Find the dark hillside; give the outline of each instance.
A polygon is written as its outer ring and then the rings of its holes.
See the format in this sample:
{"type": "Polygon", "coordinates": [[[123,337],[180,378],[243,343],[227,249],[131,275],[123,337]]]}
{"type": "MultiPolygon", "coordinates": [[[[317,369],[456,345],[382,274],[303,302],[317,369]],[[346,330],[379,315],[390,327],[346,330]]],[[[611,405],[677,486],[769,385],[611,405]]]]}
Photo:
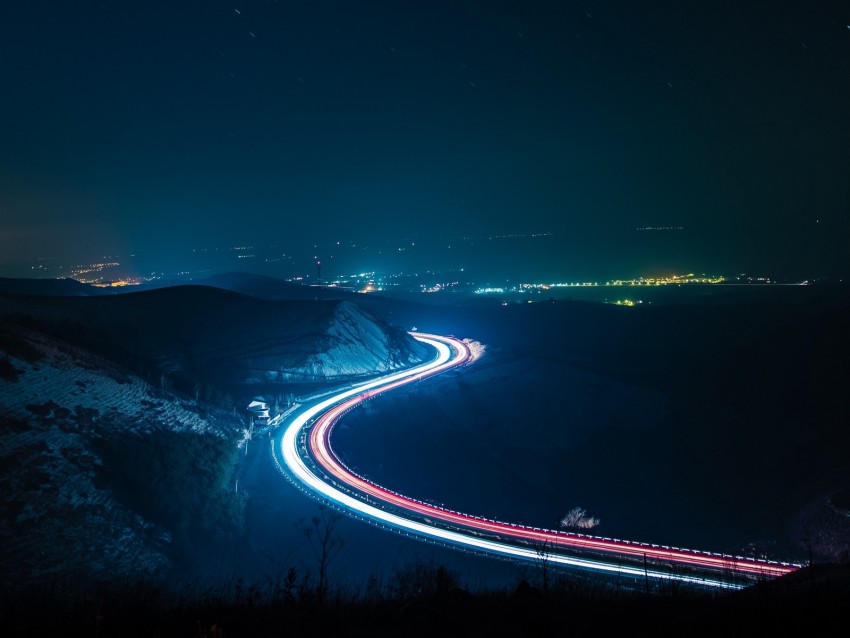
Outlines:
{"type": "Polygon", "coordinates": [[[120,363],[158,380],[162,372],[167,376],[162,382],[178,383],[187,392],[199,383],[238,389],[252,384],[354,377],[399,367],[429,356],[427,349],[399,330],[347,301],[265,301],[212,287],[180,286],[144,292],[86,298],[7,296],[0,298],[0,313],[10,320],[41,329],[71,342],[87,346],[120,363]]]}
{"type": "Polygon", "coordinates": [[[71,279],[38,279],[4,278],[0,277],[0,294],[5,295],[73,296],[89,296],[97,294],[102,294],[103,290],[71,279]]]}
{"type": "MultiPolygon", "coordinates": [[[[210,287],[189,286],[118,295],[79,297],[8,295],[0,297],[0,476],[8,497],[0,512],[3,584],[59,582],[72,578],[102,578],[106,575],[164,577],[172,568],[230,558],[235,539],[245,543],[243,521],[248,491],[236,488],[248,447],[245,442],[247,418],[219,388],[251,393],[262,381],[288,393],[295,383],[307,380],[320,386],[409,364],[431,355],[426,347],[347,301],[265,301],[210,287]]],[[[276,486],[284,491],[288,484],[276,474],[276,486]]]]}
{"type": "Polygon", "coordinates": [[[22,326],[0,322],[0,358],[13,373],[0,377],[0,481],[4,497],[0,507],[0,588],[44,586],[53,582],[66,588],[78,582],[115,578],[164,579],[177,564],[184,565],[241,533],[245,505],[243,496],[233,493],[232,484],[244,422],[231,411],[176,395],[79,346],[22,326]]]}
{"type": "Polygon", "coordinates": [[[481,340],[488,347],[484,358],[455,378],[438,380],[436,393],[418,390],[379,399],[370,409],[387,419],[353,413],[336,436],[339,453],[361,473],[414,496],[530,524],[552,527],[571,506],[581,506],[602,519],[598,534],[707,549],[801,559],[838,560],[850,550],[850,524],[831,502],[850,482],[844,451],[850,446],[850,397],[845,389],[850,386],[850,304],[846,295],[804,290],[782,302],[705,305],[661,305],[637,308],[573,302],[423,308],[417,327],[481,340]],[[443,462],[439,474],[427,471],[437,457],[443,462]]]}
{"type": "Polygon", "coordinates": [[[364,297],[351,291],[339,288],[304,285],[285,281],[277,278],[247,273],[234,272],[218,274],[196,281],[198,285],[211,286],[267,300],[354,300],[364,297]]]}

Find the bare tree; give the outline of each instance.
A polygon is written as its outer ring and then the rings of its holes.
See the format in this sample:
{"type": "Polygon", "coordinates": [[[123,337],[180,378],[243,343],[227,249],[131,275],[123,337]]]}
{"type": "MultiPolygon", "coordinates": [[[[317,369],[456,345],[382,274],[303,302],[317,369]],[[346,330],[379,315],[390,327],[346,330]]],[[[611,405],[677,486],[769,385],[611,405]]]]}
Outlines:
{"type": "Polygon", "coordinates": [[[587,516],[586,509],[579,507],[574,507],[561,519],[560,523],[561,527],[583,529],[591,529],[599,525],[601,521],[597,518],[587,516]]]}
{"type": "Polygon", "coordinates": [[[318,563],[318,572],[319,580],[317,594],[318,601],[323,603],[326,598],[328,589],[328,569],[331,563],[343,548],[345,542],[336,532],[336,525],[342,517],[339,513],[330,510],[323,505],[319,507],[319,514],[311,518],[309,523],[302,523],[301,527],[305,534],[318,563]]]}
{"type": "Polygon", "coordinates": [[[551,562],[550,553],[551,545],[549,541],[538,541],[533,543],[541,573],[542,588],[544,595],[548,595],[550,587],[550,570],[551,562]]]}

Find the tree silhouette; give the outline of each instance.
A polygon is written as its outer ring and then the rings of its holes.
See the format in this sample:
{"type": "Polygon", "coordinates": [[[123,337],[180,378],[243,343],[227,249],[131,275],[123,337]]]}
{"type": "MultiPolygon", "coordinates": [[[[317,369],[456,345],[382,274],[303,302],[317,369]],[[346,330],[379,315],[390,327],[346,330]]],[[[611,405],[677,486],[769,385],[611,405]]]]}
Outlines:
{"type": "Polygon", "coordinates": [[[329,566],[345,545],[345,541],[336,532],[336,526],[343,516],[321,505],[318,514],[312,517],[309,522],[302,523],[301,527],[307,538],[312,551],[318,562],[318,572],[319,580],[317,592],[317,598],[319,602],[325,602],[328,590],[328,570],[329,566]]]}

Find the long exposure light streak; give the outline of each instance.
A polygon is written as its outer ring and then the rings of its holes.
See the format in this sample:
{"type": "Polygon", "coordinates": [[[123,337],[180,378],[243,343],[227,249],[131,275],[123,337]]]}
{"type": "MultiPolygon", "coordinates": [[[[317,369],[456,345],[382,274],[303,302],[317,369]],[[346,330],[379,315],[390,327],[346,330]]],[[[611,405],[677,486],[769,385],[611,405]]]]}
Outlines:
{"type": "Polygon", "coordinates": [[[552,563],[632,577],[674,580],[711,587],[738,588],[745,586],[737,576],[775,578],[798,569],[801,565],[542,529],[502,522],[453,511],[401,495],[360,477],[342,464],[331,449],[330,436],[334,426],[344,414],[360,403],[379,394],[469,362],[471,355],[466,342],[449,337],[412,333],[413,337],[435,349],[436,357],[426,364],[376,379],[339,392],[292,415],[283,428],[275,458],[280,469],[312,494],[334,504],[345,511],[380,525],[428,540],[504,557],[535,561],[546,560],[552,563]],[[699,568],[708,573],[683,573],[657,567],[659,561],[663,565],[699,568]],[[587,557],[562,553],[569,550],[595,554],[587,557]],[[309,427],[309,434],[301,445],[301,434],[309,427]],[[611,558],[598,558],[599,553],[611,558]],[[620,562],[627,559],[633,564],[620,562]]]}

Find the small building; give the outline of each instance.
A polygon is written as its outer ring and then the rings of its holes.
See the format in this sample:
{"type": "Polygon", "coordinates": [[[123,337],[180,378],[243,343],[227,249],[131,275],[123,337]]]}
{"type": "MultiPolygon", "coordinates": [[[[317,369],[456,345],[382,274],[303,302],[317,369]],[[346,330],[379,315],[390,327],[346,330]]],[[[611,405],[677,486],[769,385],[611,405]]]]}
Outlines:
{"type": "Polygon", "coordinates": [[[248,404],[247,409],[254,419],[254,422],[259,423],[267,423],[270,417],[268,404],[266,402],[263,397],[256,397],[248,404]]]}

